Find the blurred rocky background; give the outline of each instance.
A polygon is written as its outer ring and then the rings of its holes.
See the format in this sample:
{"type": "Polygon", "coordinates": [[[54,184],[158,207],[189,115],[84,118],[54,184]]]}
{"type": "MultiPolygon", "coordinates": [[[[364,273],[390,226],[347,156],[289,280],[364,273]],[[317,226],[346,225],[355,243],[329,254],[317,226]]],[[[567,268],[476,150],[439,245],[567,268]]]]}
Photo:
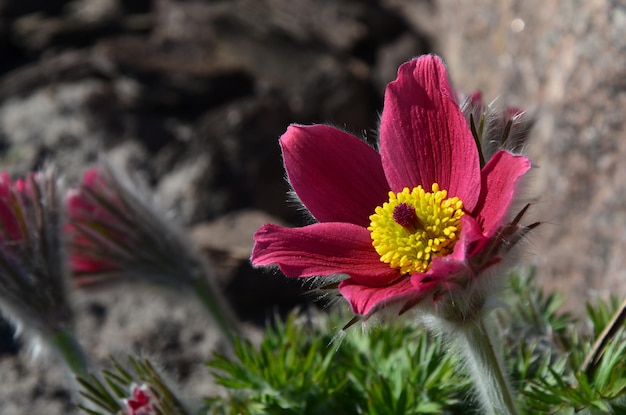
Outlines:
{"type": "MultiPolygon", "coordinates": [[[[537,265],[539,279],[550,289],[562,290],[569,298],[568,307],[576,311],[592,296],[626,292],[626,140],[626,5],[618,1],[594,1],[397,0],[0,0],[0,167],[17,176],[52,162],[70,185],[80,179],[83,169],[105,155],[117,168],[127,170],[154,189],[163,209],[174,214],[218,266],[223,289],[252,333],[273,313],[310,300],[299,283],[251,269],[248,262],[253,231],[268,220],[300,225],[302,215],[288,202],[277,140],[290,123],[331,123],[374,142],[385,84],[394,78],[398,65],[416,55],[433,52],[444,56],[456,87],[469,92],[481,88],[486,99],[529,109],[538,120],[527,149],[536,166],[523,194],[534,203],[532,216],[547,223],[536,230],[523,249],[522,263],[537,265]]],[[[220,344],[217,331],[198,305],[176,294],[119,286],[107,290],[75,293],[79,335],[96,361],[137,351],[159,360],[190,397],[212,394],[211,380],[202,364],[220,344]]],[[[76,414],[67,380],[55,363],[31,363],[9,326],[3,324],[0,341],[0,414],[76,414]]]]}

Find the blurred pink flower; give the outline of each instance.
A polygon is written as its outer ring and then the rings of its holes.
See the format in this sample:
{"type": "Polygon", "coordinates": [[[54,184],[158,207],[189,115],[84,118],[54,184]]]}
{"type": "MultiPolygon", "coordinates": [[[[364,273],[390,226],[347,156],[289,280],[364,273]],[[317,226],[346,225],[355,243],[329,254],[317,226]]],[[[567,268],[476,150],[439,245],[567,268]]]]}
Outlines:
{"type": "Polygon", "coordinates": [[[102,206],[97,200],[104,199],[107,207],[110,203],[112,209],[120,209],[119,199],[115,194],[113,188],[104,181],[98,169],[92,168],[84,172],[82,187],[69,189],[66,195],[66,207],[71,220],[65,228],[72,237],[72,254],[70,258],[70,265],[73,272],[77,277],[77,283],[82,284],[91,282],[95,279],[88,276],[97,273],[106,273],[120,270],[119,265],[97,252],[96,245],[103,243],[115,251],[113,244],[105,240],[118,241],[124,240],[123,232],[116,232],[113,225],[117,220],[111,210],[102,206]],[[77,224],[77,218],[83,219],[85,223],[77,224]],[[87,224],[99,231],[91,231],[87,224]],[[84,232],[78,232],[77,226],[84,232]]]}
{"type": "Polygon", "coordinates": [[[70,262],[76,281],[80,286],[101,282],[106,282],[124,277],[176,286],[191,286],[207,278],[204,260],[173,221],[160,212],[145,190],[132,184],[128,179],[118,174],[105,162],[98,166],[87,170],[80,185],[68,190],[65,200],[69,218],[66,228],[70,241],[70,262]]]}
{"type": "Polygon", "coordinates": [[[61,216],[59,212],[54,173],[50,170],[46,172],[31,173],[25,178],[12,182],[6,172],[0,172],[0,307],[7,314],[15,319],[18,326],[39,335],[47,335],[71,327],[73,317],[66,288],[68,275],[65,263],[65,252],[60,238],[61,216]]]}
{"type": "Polygon", "coordinates": [[[113,170],[109,165],[103,162],[98,167],[87,170],[80,185],[69,190],[66,195],[66,204],[70,221],[66,228],[70,242],[70,262],[76,283],[81,287],[125,279],[152,283],[194,292],[210,313],[231,342],[238,329],[238,321],[215,282],[217,273],[209,260],[192,244],[182,228],[178,227],[173,219],[162,214],[150,196],[144,190],[113,170]]]}
{"type": "Polygon", "coordinates": [[[350,134],[325,125],[301,126],[292,124],[280,140],[286,172],[296,194],[318,223],[300,228],[287,228],[268,223],[257,231],[251,260],[254,266],[277,266],[288,277],[328,276],[331,283],[339,273],[344,279],[338,285],[339,291],[350,303],[354,312],[365,317],[389,305],[399,305],[401,314],[431,296],[435,302],[447,293],[457,300],[473,288],[481,272],[500,261],[505,252],[529,229],[518,224],[525,209],[511,222],[506,221],[519,179],[531,168],[531,162],[525,157],[501,150],[495,153],[481,170],[479,151],[469,126],[454,97],[445,68],[438,57],[429,55],[408,62],[399,67],[398,78],[387,87],[380,127],[380,153],[350,134]]]}
{"type": "Polygon", "coordinates": [[[13,196],[12,192],[13,184],[7,173],[6,171],[0,172],[0,218],[2,222],[3,229],[2,238],[5,240],[23,240],[23,230],[20,225],[14,208],[17,201],[13,196]]]}
{"type": "Polygon", "coordinates": [[[145,385],[141,387],[133,384],[132,389],[132,397],[124,401],[126,406],[126,413],[129,415],[156,415],[156,411],[155,411],[151,396],[148,389],[145,385]]]}
{"type": "Polygon", "coordinates": [[[80,347],[73,337],[73,313],[68,292],[69,278],[61,229],[63,216],[59,210],[59,202],[56,190],[56,180],[52,169],[44,172],[31,173],[25,178],[12,182],[6,172],[0,173],[0,310],[16,324],[16,333],[24,332],[35,355],[41,349],[56,349],[65,360],[69,368],[78,374],[86,374],[87,363],[80,347]]]}

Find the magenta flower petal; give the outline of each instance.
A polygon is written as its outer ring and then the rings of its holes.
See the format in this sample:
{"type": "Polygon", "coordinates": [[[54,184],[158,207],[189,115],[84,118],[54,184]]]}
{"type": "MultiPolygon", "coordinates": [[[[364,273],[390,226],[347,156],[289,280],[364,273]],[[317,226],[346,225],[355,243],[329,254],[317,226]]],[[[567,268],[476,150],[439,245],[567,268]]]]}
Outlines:
{"type": "Polygon", "coordinates": [[[485,236],[492,236],[496,231],[507,213],[514,196],[518,181],[531,167],[531,163],[526,157],[514,155],[505,151],[499,151],[494,155],[483,169],[482,174],[482,186],[480,200],[474,211],[474,215],[482,228],[485,236]]]}
{"type": "Polygon", "coordinates": [[[461,217],[461,224],[462,230],[460,234],[459,239],[454,248],[452,254],[444,257],[438,257],[433,260],[433,267],[436,262],[448,260],[457,261],[464,261],[478,249],[481,248],[488,238],[485,237],[479,225],[475,219],[469,215],[465,215],[461,217]]]}
{"type": "Polygon", "coordinates": [[[314,217],[321,222],[348,222],[365,227],[369,226],[369,217],[376,207],[387,200],[389,188],[383,171],[379,154],[364,142],[349,134],[331,127],[322,125],[306,126],[291,125],[280,140],[286,171],[291,184],[301,201],[314,217]]]}
{"type": "Polygon", "coordinates": [[[354,313],[362,315],[366,318],[375,312],[388,305],[402,302],[409,303],[418,302],[429,294],[435,283],[425,283],[415,287],[408,278],[401,279],[396,282],[386,286],[380,287],[375,287],[362,285],[351,278],[341,282],[339,286],[339,290],[342,296],[349,302],[354,313]]]}
{"type": "Polygon", "coordinates": [[[319,223],[300,228],[287,228],[267,223],[257,231],[254,237],[255,243],[251,259],[253,266],[277,265],[286,276],[297,277],[325,276],[333,274],[349,274],[355,281],[372,286],[383,286],[398,277],[398,272],[380,261],[380,257],[373,248],[369,232],[364,228],[353,224],[332,222],[334,223],[319,223]]]}
{"type": "MultiPolygon", "coordinates": [[[[94,202],[86,197],[83,189],[73,188],[67,191],[65,199],[67,213],[71,220],[70,222],[66,224],[65,231],[69,234],[72,247],[72,254],[69,259],[71,268],[76,277],[76,280],[79,285],[86,285],[95,280],[85,275],[92,273],[103,273],[108,271],[119,270],[120,266],[114,262],[106,258],[80,254],[78,246],[93,248],[93,241],[88,238],[84,233],[77,230],[75,222],[82,220],[87,221],[97,219],[111,223],[115,222],[115,218],[108,213],[94,202]]],[[[97,189],[106,188],[106,184],[102,181],[97,169],[91,168],[84,173],[83,180],[83,185],[92,189],[97,189]]]]}
{"type": "Polygon", "coordinates": [[[3,171],[0,174],[0,218],[2,229],[1,235],[3,239],[18,241],[23,238],[23,231],[21,228],[19,220],[15,213],[15,205],[16,201],[12,189],[13,184],[7,172],[3,171]]]}
{"type": "Polygon", "coordinates": [[[466,209],[472,211],[477,202],[480,192],[480,169],[478,153],[475,142],[464,116],[455,101],[444,66],[438,57],[427,55],[403,64],[398,70],[398,78],[387,86],[380,130],[380,148],[383,167],[388,181],[393,192],[399,192],[405,187],[411,189],[419,185],[430,190],[432,183],[438,183],[440,188],[448,191],[449,197],[457,196],[462,200],[466,209]]]}

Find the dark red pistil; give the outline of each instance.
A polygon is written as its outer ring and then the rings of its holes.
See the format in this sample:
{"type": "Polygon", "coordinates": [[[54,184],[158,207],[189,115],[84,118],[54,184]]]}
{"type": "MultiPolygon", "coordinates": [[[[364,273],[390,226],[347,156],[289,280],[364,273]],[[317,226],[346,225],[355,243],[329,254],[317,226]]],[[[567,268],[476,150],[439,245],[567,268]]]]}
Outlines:
{"type": "Polygon", "coordinates": [[[408,230],[414,231],[421,227],[421,222],[416,213],[415,208],[410,205],[406,203],[399,203],[394,209],[393,213],[393,217],[394,221],[403,227],[408,230]]]}

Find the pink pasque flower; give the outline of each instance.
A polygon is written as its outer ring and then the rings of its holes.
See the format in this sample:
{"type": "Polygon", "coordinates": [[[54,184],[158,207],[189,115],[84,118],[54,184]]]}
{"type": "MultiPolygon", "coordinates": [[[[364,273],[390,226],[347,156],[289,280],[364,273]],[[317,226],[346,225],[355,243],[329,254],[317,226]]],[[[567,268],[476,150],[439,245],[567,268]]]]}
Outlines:
{"type": "Polygon", "coordinates": [[[161,213],[149,194],[142,187],[138,186],[103,162],[99,166],[85,171],[82,183],[66,192],[66,203],[69,219],[66,230],[69,235],[70,261],[76,283],[80,286],[108,283],[125,279],[184,289],[195,293],[214,318],[230,342],[238,330],[238,320],[214,282],[214,267],[189,239],[183,229],[178,226],[172,218],[161,213]]]}
{"type": "MultiPolygon", "coordinates": [[[[120,222],[120,216],[116,216],[113,212],[120,212],[124,210],[114,190],[114,186],[110,186],[103,178],[99,170],[95,168],[91,168],[84,173],[81,187],[69,189],[66,195],[66,206],[70,220],[66,227],[67,233],[71,235],[71,245],[70,266],[79,284],[88,284],[95,279],[89,276],[94,273],[98,274],[118,271],[122,267],[104,254],[97,248],[102,245],[106,246],[109,252],[116,253],[123,251],[120,247],[125,239],[124,234],[116,225],[120,222]]],[[[115,255],[110,253],[110,257],[115,255]]]]}
{"type": "Polygon", "coordinates": [[[65,199],[69,220],[66,231],[69,235],[71,269],[79,286],[108,282],[122,278],[147,281],[168,285],[192,287],[199,282],[204,282],[207,272],[204,259],[188,240],[184,232],[169,218],[160,212],[148,193],[141,186],[135,185],[129,179],[113,170],[108,164],[103,162],[99,166],[88,169],[79,185],[68,190],[65,199]]]}
{"type": "Polygon", "coordinates": [[[156,413],[150,392],[147,386],[142,386],[132,385],[132,396],[124,401],[126,408],[126,413],[129,415],[155,415],[156,413]]]}
{"type": "MultiPolygon", "coordinates": [[[[55,340],[62,336],[70,336],[72,331],[74,315],[68,290],[69,273],[65,262],[66,254],[60,230],[63,225],[54,172],[50,169],[45,171],[29,173],[25,178],[12,181],[6,172],[0,172],[0,312],[14,322],[17,328],[16,333],[23,331],[35,355],[41,349],[61,348],[55,340]]],[[[69,363],[84,364],[77,359],[69,363]]]]}
{"type": "Polygon", "coordinates": [[[257,231],[251,260],[254,266],[277,266],[288,277],[328,276],[331,283],[335,274],[347,276],[338,285],[339,292],[349,301],[354,312],[366,318],[383,307],[397,305],[402,313],[430,296],[436,303],[448,293],[456,300],[477,287],[482,271],[501,261],[503,254],[529,229],[518,224],[525,209],[510,223],[507,218],[519,179],[531,168],[531,162],[525,157],[501,150],[495,153],[482,169],[475,140],[464,116],[455,100],[444,65],[437,56],[427,55],[408,62],[399,67],[398,78],[387,86],[380,128],[380,153],[350,134],[325,125],[290,126],[280,141],[286,171],[293,190],[318,223],[298,228],[287,228],[268,223],[257,231]]]}

